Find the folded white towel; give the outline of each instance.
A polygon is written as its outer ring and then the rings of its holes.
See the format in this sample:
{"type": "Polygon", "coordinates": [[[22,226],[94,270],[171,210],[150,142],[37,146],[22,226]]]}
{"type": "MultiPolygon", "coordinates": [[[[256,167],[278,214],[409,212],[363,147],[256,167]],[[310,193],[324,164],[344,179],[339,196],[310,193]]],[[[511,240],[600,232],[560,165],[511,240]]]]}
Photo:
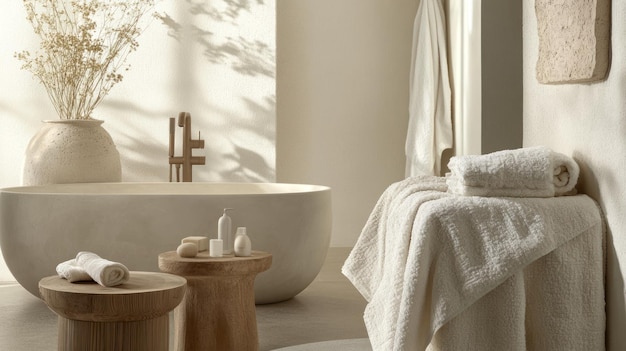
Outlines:
{"type": "Polygon", "coordinates": [[[126,266],[120,263],[107,260],[102,258],[95,253],[83,251],[78,253],[75,259],[68,260],[57,265],[56,270],[59,276],[66,279],[71,282],[95,280],[98,284],[107,287],[117,286],[129,280],[130,274],[126,266]]]}
{"type": "Polygon", "coordinates": [[[448,165],[451,172],[445,176],[449,193],[468,196],[519,197],[549,197],[576,194],[575,186],[579,175],[579,165],[570,157],[553,151],[545,146],[533,147],[500,151],[484,155],[472,155],[452,157],[448,165]]]}
{"type": "Polygon", "coordinates": [[[79,252],[76,258],[76,262],[85,269],[88,274],[98,283],[103,286],[108,287],[119,285],[125,283],[129,278],[129,271],[123,264],[107,260],[100,257],[97,254],[89,252],[79,252]]]}
{"type": "Polygon", "coordinates": [[[80,281],[89,281],[93,280],[90,275],[86,272],[84,268],[77,264],[76,259],[70,259],[70,260],[57,264],[56,270],[57,274],[62,278],[66,279],[72,283],[80,281]]]}

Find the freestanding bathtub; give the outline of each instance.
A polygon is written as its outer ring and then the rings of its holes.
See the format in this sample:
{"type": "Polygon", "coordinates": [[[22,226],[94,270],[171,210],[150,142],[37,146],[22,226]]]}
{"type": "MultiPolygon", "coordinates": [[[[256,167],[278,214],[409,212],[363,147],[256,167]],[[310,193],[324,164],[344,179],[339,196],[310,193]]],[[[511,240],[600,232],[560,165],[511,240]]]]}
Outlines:
{"type": "Polygon", "coordinates": [[[309,285],[319,272],[327,252],[331,231],[331,190],[327,186],[269,183],[83,183],[19,187],[0,189],[0,246],[8,267],[19,283],[34,295],[38,296],[38,281],[43,277],[55,274],[55,268],[58,263],[73,258],[80,251],[92,251],[107,259],[122,262],[131,270],[158,271],[158,254],[176,249],[182,238],[188,236],[200,236],[217,237],[217,222],[224,208],[234,208],[229,214],[233,222],[233,233],[238,226],[246,226],[254,250],[272,252],[273,262],[271,269],[259,275],[255,283],[256,302],[260,304],[283,301],[296,295],[309,285]]]}

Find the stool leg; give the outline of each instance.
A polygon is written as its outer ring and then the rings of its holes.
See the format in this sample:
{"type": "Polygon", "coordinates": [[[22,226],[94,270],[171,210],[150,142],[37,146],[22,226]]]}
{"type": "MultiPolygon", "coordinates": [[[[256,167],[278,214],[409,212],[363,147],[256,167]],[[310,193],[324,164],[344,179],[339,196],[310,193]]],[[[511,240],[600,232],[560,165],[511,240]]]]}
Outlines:
{"type": "Polygon", "coordinates": [[[94,322],[73,320],[58,316],[58,351],[81,351],[85,350],[98,351],[118,350],[122,351],[167,351],[169,346],[169,319],[167,314],[156,318],[141,321],[119,322],[94,322]]]}
{"type": "Polygon", "coordinates": [[[255,276],[201,276],[187,277],[187,290],[182,304],[175,309],[175,343],[177,351],[213,350],[254,351],[258,350],[258,339],[253,285],[255,276]]]}

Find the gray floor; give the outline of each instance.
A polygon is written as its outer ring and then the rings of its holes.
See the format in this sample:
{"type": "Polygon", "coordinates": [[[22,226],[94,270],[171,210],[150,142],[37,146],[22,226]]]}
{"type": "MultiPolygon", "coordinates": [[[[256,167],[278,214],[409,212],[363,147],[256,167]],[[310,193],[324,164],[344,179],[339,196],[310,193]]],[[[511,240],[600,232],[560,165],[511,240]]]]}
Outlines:
{"type": "MultiPolygon", "coordinates": [[[[272,350],[289,346],[331,340],[362,338],[368,337],[361,317],[366,303],[361,296],[340,272],[340,267],[350,251],[346,248],[331,248],[322,271],[311,285],[299,295],[288,301],[275,304],[257,306],[257,318],[261,351],[272,350]]],[[[0,350],[22,351],[41,350],[56,350],[56,316],[47,308],[43,302],[33,296],[17,284],[0,285],[0,350]]],[[[339,351],[336,347],[332,350],[339,351]]]]}
{"type": "Polygon", "coordinates": [[[372,351],[372,348],[367,338],[361,338],[359,339],[351,339],[317,342],[277,349],[274,351],[323,351],[327,350],[338,351],[372,351]]]}

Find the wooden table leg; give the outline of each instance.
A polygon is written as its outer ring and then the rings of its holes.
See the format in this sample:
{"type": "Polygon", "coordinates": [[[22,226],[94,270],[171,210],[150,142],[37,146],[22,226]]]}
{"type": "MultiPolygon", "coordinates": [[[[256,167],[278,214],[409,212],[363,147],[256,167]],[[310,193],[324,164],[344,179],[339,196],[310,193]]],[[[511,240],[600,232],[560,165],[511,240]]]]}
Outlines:
{"type": "Polygon", "coordinates": [[[108,351],[112,350],[121,351],[168,351],[169,343],[169,319],[167,313],[166,315],[151,319],[138,321],[120,322],[96,322],[73,320],[58,316],[58,351],[108,351]]]}
{"type": "Polygon", "coordinates": [[[256,274],[240,276],[186,276],[187,282],[187,290],[183,302],[175,310],[175,343],[177,351],[212,350],[254,351],[258,350],[258,339],[253,285],[256,274]]]}

